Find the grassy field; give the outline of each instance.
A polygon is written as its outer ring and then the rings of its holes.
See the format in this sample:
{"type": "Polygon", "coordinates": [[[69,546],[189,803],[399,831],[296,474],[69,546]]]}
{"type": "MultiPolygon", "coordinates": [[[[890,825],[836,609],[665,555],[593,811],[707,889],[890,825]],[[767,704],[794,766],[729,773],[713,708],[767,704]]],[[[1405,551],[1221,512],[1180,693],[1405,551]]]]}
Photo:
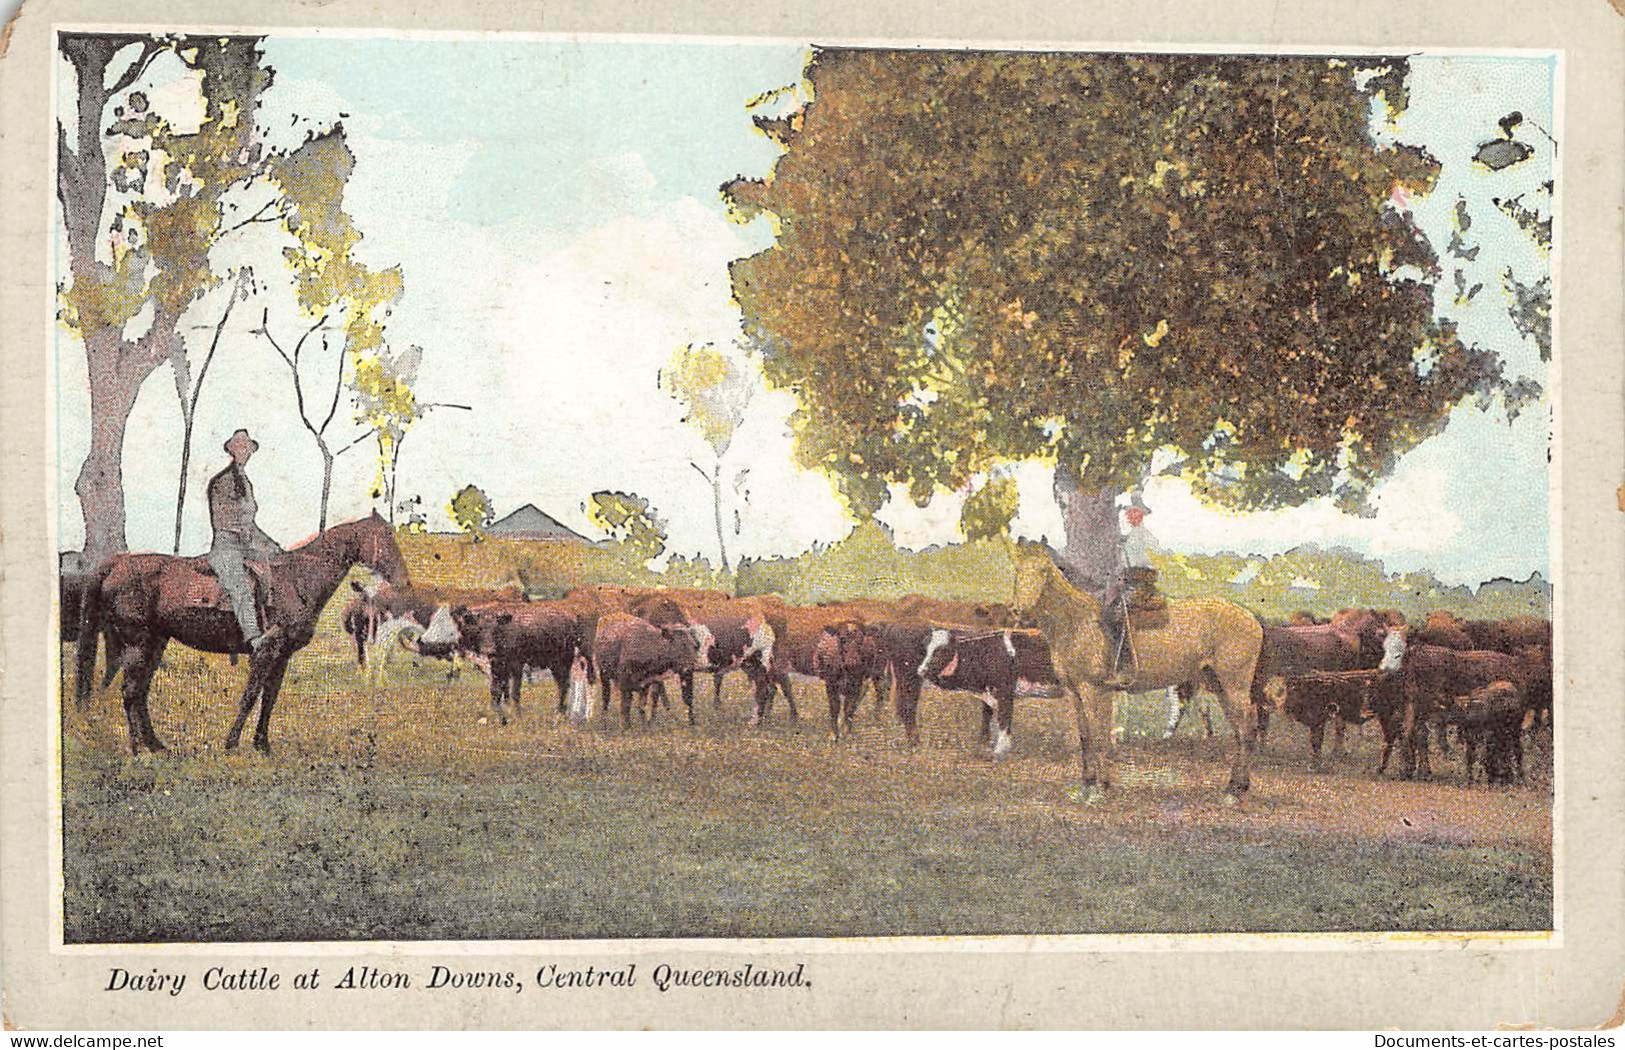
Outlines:
{"type": "Polygon", "coordinates": [[[348,659],[334,631],[295,658],[273,726],[274,756],[220,751],[244,668],[174,647],[153,688],[153,717],[170,753],[130,758],[116,691],[64,716],[64,826],[67,941],[82,942],[1155,932],[1547,929],[1552,900],[1550,752],[1536,748],[1532,783],[1512,790],[1462,786],[1457,762],[1437,760],[1433,783],[1374,780],[1375,731],[1324,774],[1309,774],[1303,728],[1278,723],[1242,807],[1220,805],[1229,746],[1192,733],[1160,741],[1160,699],[1131,697],[1122,707],[1124,786],[1098,808],[1078,804],[1071,708],[1053,701],[1017,702],[1016,754],[995,763],[976,742],[976,701],[926,690],[921,748],[906,750],[894,722],[866,701],[854,739],[829,743],[820,686],[803,682],[802,725],[788,727],[782,700],[766,727],[747,729],[743,682],[735,675],[717,711],[703,682],[696,727],[666,716],[649,728],[574,727],[554,712],[552,682],[529,687],[521,719],[505,727],[488,717],[485,684],[476,672],[447,683],[443,664],[407,665],[375,691],[348,659]]]}

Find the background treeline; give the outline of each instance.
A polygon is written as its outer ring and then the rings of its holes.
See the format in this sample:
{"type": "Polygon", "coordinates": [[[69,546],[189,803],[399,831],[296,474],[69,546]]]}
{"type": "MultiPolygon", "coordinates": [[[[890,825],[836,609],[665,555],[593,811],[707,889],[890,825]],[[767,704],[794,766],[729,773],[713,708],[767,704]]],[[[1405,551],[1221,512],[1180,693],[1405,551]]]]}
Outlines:
{"type": "MultiPolygon", "coordinates": [[[[536,598],[555,597],[576,586],[610,583],[647,586],[709,587],[741,594],[777,593],[798,604],[865,596],[884,599],[915,593],[955,600],[1006,600],[1013,573],[1005,540],[990,539],[913,551],[898,548],[884,526],[868,522],[838,542],[791,557],[741,560],[732,572],[721,571],[704,558],[672,557],[661,572],[646,568],[638,554],[614,539],[595,544],[491,538],[475,543],[458,536],[402,532],[401,544],[415,582],[452,587],[517,587],[536,598]]],[[[1519,615],[1550,615],[1551,588],[1539,573],[1527,581],[1494,580],[1477,587],[1447,586],[1428,572],[1388,573],[1381,564],[1342,548],[1323,549],[1306,544],[1274,557],[1225,553],[1209,555],[1164,552],[1154,555],[1162,589],[1172,597],[1205,595],[1227,597],[1274,621],[1301,609],[1322,615],[1349,606],[1395,608],[1414,619],[1439,608],[1473,620],[1519,615]]]]}

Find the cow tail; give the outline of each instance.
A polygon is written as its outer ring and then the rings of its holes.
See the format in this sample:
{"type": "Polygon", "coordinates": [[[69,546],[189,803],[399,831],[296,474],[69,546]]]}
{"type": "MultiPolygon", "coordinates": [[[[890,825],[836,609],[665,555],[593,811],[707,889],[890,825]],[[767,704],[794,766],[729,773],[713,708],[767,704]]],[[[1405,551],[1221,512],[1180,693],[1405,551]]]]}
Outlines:
{"type": "MultiPolygon", "coordinates": [[[[83,577],[81,603],[76,647],[75,704],[77,709],[82,710],[88,705],[93,689],[95,665],[99,643],[103,634],[102,613],[102,592],[105,570],[97,569],[83,577]]],[[[115,658],[110,645],[107,654],[109,662],[115,658]]]]}

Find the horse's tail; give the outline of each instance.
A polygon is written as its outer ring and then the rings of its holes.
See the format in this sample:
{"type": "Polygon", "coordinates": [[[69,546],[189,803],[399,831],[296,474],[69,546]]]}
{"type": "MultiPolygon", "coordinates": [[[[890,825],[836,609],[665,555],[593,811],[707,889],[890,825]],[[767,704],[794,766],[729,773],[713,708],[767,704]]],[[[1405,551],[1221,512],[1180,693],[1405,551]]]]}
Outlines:
{"type": "MultiPolygon", "coordinates": [[[[80,612],[76,649],[75,706],[82,711],[89,702],[93,688],[94,674],[98,645],[103,633],[102,614],[102,589],[106,574],[104,569],[99,568],[82,577],[80,612]]],[[[109,662],[115,657],[110,644],[107,649],[109,662]]]]}

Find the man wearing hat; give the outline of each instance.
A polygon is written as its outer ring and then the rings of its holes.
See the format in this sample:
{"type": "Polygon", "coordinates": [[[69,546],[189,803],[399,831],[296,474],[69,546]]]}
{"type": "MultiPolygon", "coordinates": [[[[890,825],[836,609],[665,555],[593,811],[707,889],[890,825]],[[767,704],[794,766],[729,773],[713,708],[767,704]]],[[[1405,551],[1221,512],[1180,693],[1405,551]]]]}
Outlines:
{"type": "Polygon", "coordinates": [[[258,624],[253,584],[245,563],[251,561],[266,561],[282,552],[282,548],[255,524],[257,505],[251,484],[244,469],[250,457],[259,447],[245,429],[237,429],[223,445],[232,461],[209,481],[207,491],[213,537],[208,560],[227,594],[245,640],[256,651],[266,639],[258,624]]]}
{"type": "Polygon", "coordinates": [[[1154,541],[1143,523],[1149,509],[1136,492],[1123,515],[1127,525],[1122,542],[1122,567],[1106,592],[1102,612],[1102,620],[1108,639],[1108,664],[1105,685],[1112,689],[1127,689],[1132,683],[1131,677],[1122,667],[1122,659],[1126,646],[1127,611],[1125,599],[1128,591],[1142,582],[1147,573],[1154,575],[1149,556],[1154,541]]]}

